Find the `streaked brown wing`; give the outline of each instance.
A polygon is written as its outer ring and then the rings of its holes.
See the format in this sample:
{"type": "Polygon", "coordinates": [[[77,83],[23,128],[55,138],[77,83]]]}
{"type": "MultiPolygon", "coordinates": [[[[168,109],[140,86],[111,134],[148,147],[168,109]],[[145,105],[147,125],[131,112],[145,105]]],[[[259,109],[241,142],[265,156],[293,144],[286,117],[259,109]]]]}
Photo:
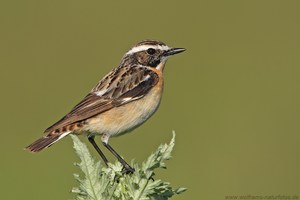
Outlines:
{"type": "Polygon", "coordinates": [[[57,129],[59,129],[77,122],[79,122],[90,117],[98,114],[110,109],[114,107],[111,99],[104,99],[94,94],[90,93],[66,115],[61,119],[57,122],[45,130],[46,133],[51,132],[57,129]]]}
{"type": "Polygon", "coordinates": [[[126,70],[120,74],[120,79],[112,78],[112,82],[109,82],[110,86],[106,87],[106,92],[99,96],[97,95],[97,91],[93,90],[93,92],[88,94],[82,101],[78,104],[65,116],[60,120],[48,128],[47,128],[45,132],[48,133],[53,131],[64,127],[87,119],[96,115],[100,114],[113,108],[130,102],[135,100],[141,98],[146,95],[149,91],[158,81],[158,75],[150,69],[137,70],[133,68],[130,70],[126,70]]]}

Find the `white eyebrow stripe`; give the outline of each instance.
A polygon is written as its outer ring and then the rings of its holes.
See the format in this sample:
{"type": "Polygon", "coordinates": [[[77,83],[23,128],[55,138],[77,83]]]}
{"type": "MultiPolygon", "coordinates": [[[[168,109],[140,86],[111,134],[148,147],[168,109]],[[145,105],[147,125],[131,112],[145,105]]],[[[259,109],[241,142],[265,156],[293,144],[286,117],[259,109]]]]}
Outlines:
{"type": "Polygon", "coordinates": [[[126,55],[128,55],[138,52],[146,50],[149,48],[157,49],[165,51],[165,50],[169,50],[171,48],[165,45],[142,45],[140,46],[134,47],[127,52],[126,55]]]}

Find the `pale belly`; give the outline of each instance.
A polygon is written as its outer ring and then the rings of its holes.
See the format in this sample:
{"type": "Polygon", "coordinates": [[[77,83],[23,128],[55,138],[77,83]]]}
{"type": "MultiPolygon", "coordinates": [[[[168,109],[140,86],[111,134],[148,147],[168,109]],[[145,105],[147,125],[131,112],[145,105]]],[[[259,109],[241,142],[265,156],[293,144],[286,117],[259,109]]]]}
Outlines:
{"type": "Polygon", "coordinates": [[[92,119],[88,121],[83,131],[87,132],[90,134],[100,135],[104,134],[109,137],[113,136],[117,136],[128,132],[137,127],[143,123],[153,115],[157,109],[160,103],[163,87],[156,87],[149,91],[149,92],[146,96],[142,98],[123,105],[119,107],[112,108],[112,109],[100,114],[92,119]]]}

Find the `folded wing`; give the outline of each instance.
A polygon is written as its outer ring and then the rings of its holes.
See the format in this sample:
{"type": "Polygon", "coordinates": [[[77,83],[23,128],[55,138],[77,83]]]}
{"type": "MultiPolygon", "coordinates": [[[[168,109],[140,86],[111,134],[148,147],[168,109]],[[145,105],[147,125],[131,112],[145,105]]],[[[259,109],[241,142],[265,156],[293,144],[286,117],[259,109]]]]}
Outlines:
{"type": "Polygon", "coordinates": [[[118,74],[114,74],[106,76],[100,83],[105,84],[107,86],[100,89],[98,85],[78,104],[65,116],[57,122],[44,131],[47,133],[62,129],[67,126],[76,123],[81,122],[89,118],[97,115],[107,111],[113,108],[133,101],[139,99],[143,97],[150,91],[152,87],[156,85],[158,81],[158,75],[153,71],[149,69],[138,70],[134,67],[125,70],[119,69],[118,74]]]}

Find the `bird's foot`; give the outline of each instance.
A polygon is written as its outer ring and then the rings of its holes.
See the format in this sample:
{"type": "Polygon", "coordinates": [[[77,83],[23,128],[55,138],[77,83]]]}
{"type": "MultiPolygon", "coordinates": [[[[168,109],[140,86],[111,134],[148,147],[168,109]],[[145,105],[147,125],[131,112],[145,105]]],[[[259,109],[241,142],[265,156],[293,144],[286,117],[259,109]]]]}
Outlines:
{"type": "Polygon", "coordinates": [[[122,170],[122,174],[131,174],[135,172],[135,169],[128,165],[124,165],[122,170]]]}

